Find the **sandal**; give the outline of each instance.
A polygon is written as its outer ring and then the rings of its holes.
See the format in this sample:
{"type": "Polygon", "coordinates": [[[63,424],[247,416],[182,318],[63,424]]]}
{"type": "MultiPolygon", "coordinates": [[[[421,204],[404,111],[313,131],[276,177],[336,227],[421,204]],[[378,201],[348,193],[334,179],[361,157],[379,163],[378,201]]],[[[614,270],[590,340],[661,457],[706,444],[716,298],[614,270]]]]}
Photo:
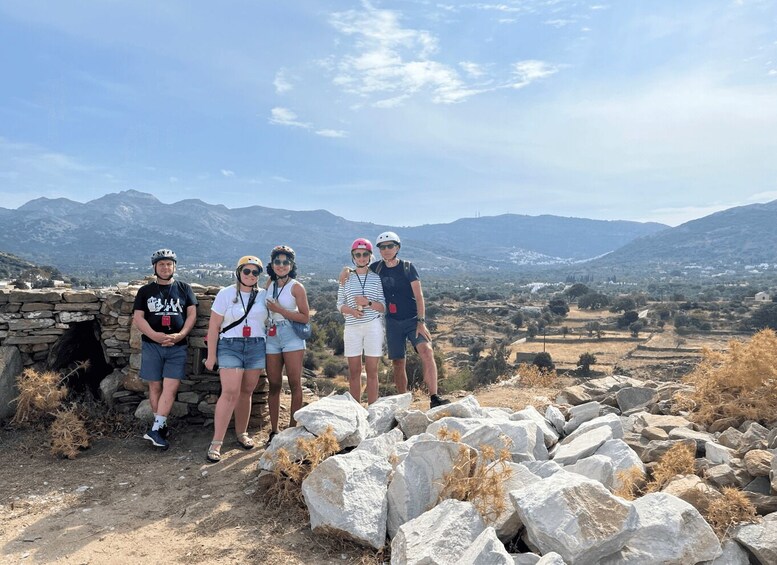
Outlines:
{"type": "Polygon", "coordinates": [[[255,446],[254,442],[247,432],[237,435],[237,443],[242,447],[247,450],[253,449],[255,446]]]}
{"type": "Polygon", "coordinates": [[[209,448],[206,455],[206,459],[210,462],[215,463],[220,461],[221,457],[220,448],[224,441],[212,441],[209,446],[209,448]]]}

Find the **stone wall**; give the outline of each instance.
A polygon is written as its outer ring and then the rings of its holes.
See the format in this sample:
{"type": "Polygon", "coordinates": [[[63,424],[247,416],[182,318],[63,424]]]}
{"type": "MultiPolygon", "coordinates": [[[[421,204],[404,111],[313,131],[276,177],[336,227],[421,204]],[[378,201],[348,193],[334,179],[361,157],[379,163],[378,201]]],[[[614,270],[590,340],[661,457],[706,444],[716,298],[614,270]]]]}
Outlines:
{"type": "MultiPolygon", "coordinates": [[[[141,333],[132,325],[133,301],[139,285],[118,289],[104,289],[77,291],[53,289],[37,290],[0,290],[0,347],[9,346],[19,350],[24,365],[46,370],[52,352],[77,322],[94,322],[96,336],[102,348],[104,359],[114,370],[100,382],[100,397],[116,410],[123,413],[135,413],[140,417],[148,417],[147,387],[138,375],[141,353],[141,333]]],[[[192,285],[198,300],[197,321],[189,339],[189,354],[187,360],[186,379],[182,381],[172,413],[172,417],[185,418],[192,423],[208,423],[212,418],[220,389],[219,375],[205,370],[202,361],[205,356],[205,338],[212,301],[220,288],[192,285]]],[[[261,425],[262,410],[266,397],[266,379],[262,379],[255,395],[252,425],[261,425]]]]}

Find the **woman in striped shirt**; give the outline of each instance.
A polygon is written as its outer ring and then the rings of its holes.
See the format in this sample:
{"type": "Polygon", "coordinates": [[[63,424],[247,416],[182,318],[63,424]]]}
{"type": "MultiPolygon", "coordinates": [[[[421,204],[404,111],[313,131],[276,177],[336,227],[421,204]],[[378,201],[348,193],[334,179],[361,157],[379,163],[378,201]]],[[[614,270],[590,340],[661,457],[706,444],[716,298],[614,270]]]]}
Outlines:
{"type": "Polygon", "coordinates": [[[378,399],[378,361],[382,355],[385,332],[382,318],[385,311],[385,300],[380,277],[369,269],[372,256],[372,245],[367,239],[358,238],[351,245],[352,261],[356,267],[349,275],[344,285],[338,287],[337,308],[345,316],[344,349],[349,367],[349,381],[350,395],[361,403],[361,384],[362,354],[364,354],[367,377],[367,398],[369,405],[378,399]]]}

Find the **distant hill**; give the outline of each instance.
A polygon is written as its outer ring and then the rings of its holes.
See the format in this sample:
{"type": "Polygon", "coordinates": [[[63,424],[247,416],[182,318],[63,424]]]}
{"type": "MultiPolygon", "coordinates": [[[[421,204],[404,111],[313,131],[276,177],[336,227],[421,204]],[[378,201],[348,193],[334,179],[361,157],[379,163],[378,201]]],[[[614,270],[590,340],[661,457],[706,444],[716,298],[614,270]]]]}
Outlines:
{"type": "Polygon", "coordinates": [[[0,251],[0,279],[5,280],[10,280],[19,276],[23,272],[36,266],[33,264],[12,254],[6,253],[0,251]]]}
{"type": "Polygon", "coordinates": [[[777,200],[764,204],[756,204],[732,208],[662,231],[636,239],[603,257],[591,262],[591,266],[613,266],[645,268],[676,268],[690,265],[723,269],[735,269],[767,263],[777,266],[777,200]]]}
{"type": "Polygon", "coordinates": [[[151,194],[128,190],[109,194],[83,204],[65,199],[37,198],[15,210],[0,208],[0,247],[39,263],[55,265],[65,272],[81,273],[115,268],[119,265],[133,265],[147,269],[151,252],[160,247],[174,248],[184,264],[207,263],[231,264],[239,256],[256,253],[264,259],[275,244],[286,243],[296,249],[302,270],[334,273],[349,261],[348,245],[358,235],[374,239],[380,232],[390,229],[398,232],[403,240],[403,257],[422,262],[423,267],[440,272],[466,272],[476,260],[509,272],[523,269],[527,266],[573,263],[613,251],[637,238],[668,229],[663,224],[541,216],[506,215],[457,220],[451,223],[405,228],[346,220],[323,210],[295,211],[254,206],[234,209],[190,199],[171,204],[163,204],[151,194]]]}

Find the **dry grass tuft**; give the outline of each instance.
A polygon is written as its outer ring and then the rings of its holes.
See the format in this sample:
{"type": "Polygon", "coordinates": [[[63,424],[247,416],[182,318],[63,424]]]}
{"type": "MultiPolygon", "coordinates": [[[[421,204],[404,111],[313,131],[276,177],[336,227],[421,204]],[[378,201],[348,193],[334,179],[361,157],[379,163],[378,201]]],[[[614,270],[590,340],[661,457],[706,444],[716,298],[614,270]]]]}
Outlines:
{"type": "Polygon", "coordinates": [[[72,407],[65,410],[61,410],[56,413],[55,418],[49,430],[51,438],[51,450],[52,454],[70,459],[74,459],[78,454],[80,449],[86,449],[89,445],[89,435],[86,428],[85,421],[77,414],[75,409],[72,407]]]}
{"type": "Polygon", "coordinates": [[[670,448],[659,460],[652,473],[652,479],[645,487],[645,492],[658,492],[674,477],[678,475],[684,475],[695,474],[695,449],[691,446],[686,444],[678,443],[670,448]]]}
{"type": "MultiPolygon", "coordinates": [[[[512,459],[506,446],[497,453],[493,446],[483,446],[477,451],[466,445],[461,445],[451,471],[443,476],[438,502],[447,499],[453,499],[472,502],[487,524],[493,524],[506,509],[504,483],[511,477],[512,471],[506,463],[512,459]]],[[[437,436],[444,440],[457,434],[442,427],[437,436]]]]}
{"type": "Polygon", "coordinates": [[[61,375],[52,371],[40,372],[27,367],[17,379],[17,383],[20,393],[13,401],[17,404],[16,410],[12,422],[16,424],[26,424],[40,421],[42,417],[53,414],[58,409],[69,391],[62,383],[64,379],[61,375]]]}
{"type": "Polygon", "coordinates": [[[280,449],[276,452],[273,472],[275,480],[268,493],[270,500],[278,504],[292,503],[301,505],[303,501],[301,489],[301,484],[320,463],[330,456],[340,451],[340,447],[332,428],[328,427],[324,433],[312,440],[304,439],[297,439],[297,446],[303,453],[301,460],[292,458],[291,454],[285,449],[280,449]]]}
{"type": "Polygon", "coordinates": [[[644,473],[638,466],[633,466],[625,470],[618,472],[616,476],[620,483],[618,487],[613,492],[613,494],[626,500],[634,500],[641,495],[646,483],[646,478],[644,473]]]}
{"type": "Polygon", "coordinates": [[[548,371],[542,370],[535,365],[527,364],[519,364],[517,372],[520,378],[520,384],[525,387],[534,388],[540,387],[543,388],[549,388],[555,386],[558,376],[555,370],[548,371]]]}
{"type": "Polygon", "coordinates": [[[777,409],[777,335],[773,330],[766,329],[756,333],[748,342],[730,341],[727,353],[704,350],[702,360],[695,370],[683,379],[696,388],[693,393],[678,396],[677,400],[682,406],[692,409],[691,417],[694,421],[707,424],[724,417],[739,417],[765,424],[772,420],[777,409]]]}
{"type": "Polygon", "coordinates": [[[743,492],[733,487],[724,487],[721,492],[723,496],[717,497],[709,502],[706,513],[705,518],[712,527],[720,539],[724,539],[728,534],[731,528],[742,522],[757,522],[756,509],[743,492]]]}

